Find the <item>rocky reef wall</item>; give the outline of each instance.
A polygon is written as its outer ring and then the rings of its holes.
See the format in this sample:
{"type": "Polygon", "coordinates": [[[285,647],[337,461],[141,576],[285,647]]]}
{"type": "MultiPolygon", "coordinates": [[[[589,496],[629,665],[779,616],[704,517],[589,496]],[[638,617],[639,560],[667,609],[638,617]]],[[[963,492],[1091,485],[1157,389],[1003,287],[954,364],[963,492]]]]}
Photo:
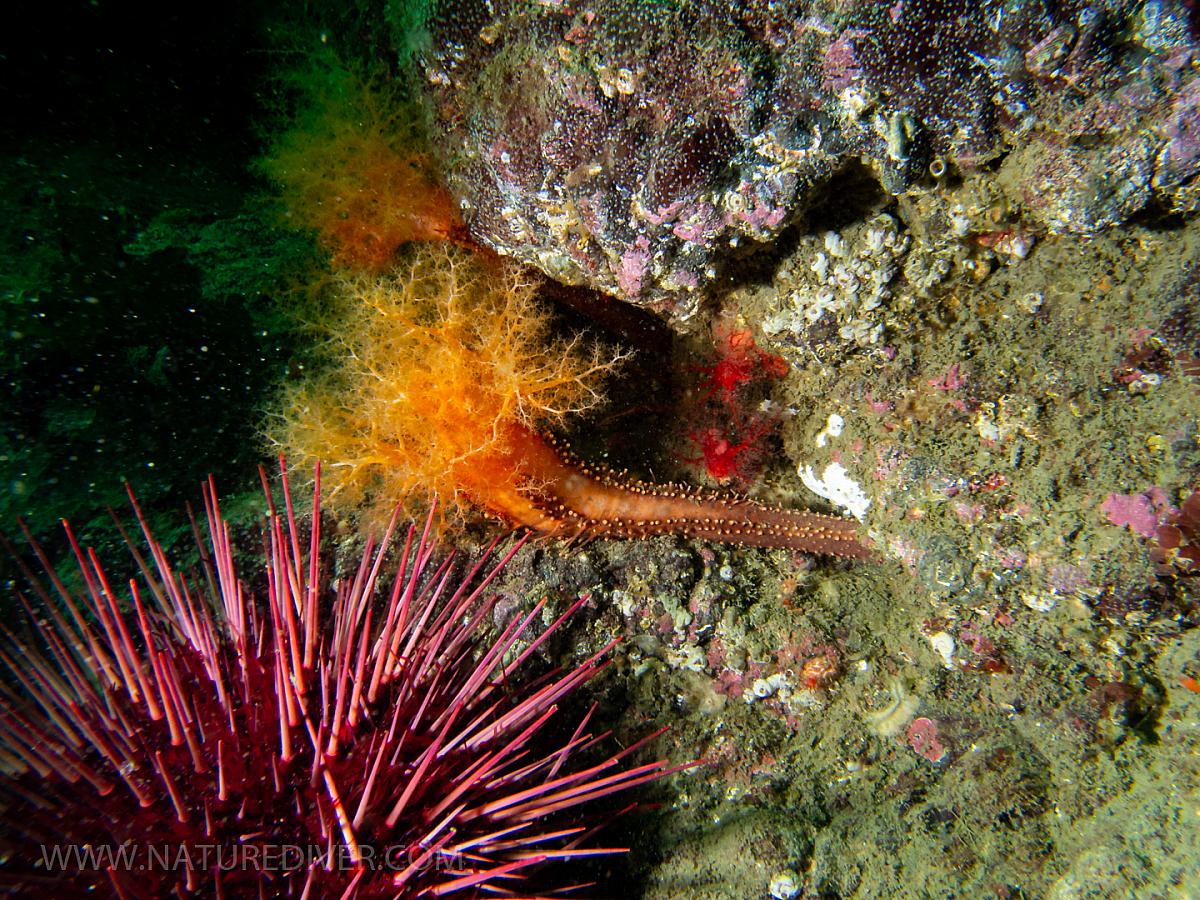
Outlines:
{"type": "Polygon", "coordinates": [[[716,0],[559,2],[442,0],[429,20],[430,44],[421,58],[446,177],[475,239],[563,281],[587,286],[686,320],[741,244],[769,241],[802,217],[816,189],[850,165],[864,164],[887,193],[899,194],[921,181],[970,173],[1013,159],[1026,223],[1052,232],[1089,234],[1122,221],[1151,203],[1187,213],[1200,205],[1194,177],[1200,169],[1193,10],[1182,2],[957,0],[781,0],[729,3],[716,0]]]}

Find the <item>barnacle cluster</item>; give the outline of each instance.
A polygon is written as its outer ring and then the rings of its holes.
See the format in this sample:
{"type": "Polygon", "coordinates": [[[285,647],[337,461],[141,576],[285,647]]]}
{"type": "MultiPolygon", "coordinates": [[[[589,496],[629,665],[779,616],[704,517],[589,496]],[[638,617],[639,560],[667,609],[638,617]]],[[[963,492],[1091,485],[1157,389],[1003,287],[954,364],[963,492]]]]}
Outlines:
{"type": "Polygon", "coordinates": [[[878,344],[885,332],[884,313],[892,295],[891,284],[898,272],[910,245],[909,235],[899,230],[893,216],[882,214],[864,225],[855,225],[841,233],[830,231],[818,239],[805,239],[806,247],[790,257],[788,269],[782,275],[791,288],[785,307],[774,312],[763,323],[764,332],[772,336],[787,335],[800,340],[812,329],[834,330],[841,340],[862,347],[878,344]]]}

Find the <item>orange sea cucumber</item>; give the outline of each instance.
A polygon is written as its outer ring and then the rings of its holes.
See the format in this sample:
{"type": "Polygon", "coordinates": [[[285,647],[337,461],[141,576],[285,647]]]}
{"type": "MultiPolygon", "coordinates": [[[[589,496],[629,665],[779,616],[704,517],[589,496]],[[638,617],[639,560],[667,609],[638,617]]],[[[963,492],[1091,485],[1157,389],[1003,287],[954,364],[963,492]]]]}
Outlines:
{"type": "Polygon", "coordinates": [[[544,435],[570,417],[601,402],[600,382],[622,361],[623,354],[552,336],[548,310],[535,298],[536,283],[515,266],[448,247],[424,246],[410,249],[397,268],[384,275],[342,277],[331,318],[322,323],[335,364],[326,374],[287,387],[271,437],[292,463],[308,467],[321,458],[331,507],[342,514],[384,519],[397,501],[419,503],[433,497],[451,517],[477,507],[543,534],[567,538],[634,537],[668,534],[861,558],[869,555],[852,520],[766,506],[743,498],[677,486],[625,481],[582,465],[544,435]]]}

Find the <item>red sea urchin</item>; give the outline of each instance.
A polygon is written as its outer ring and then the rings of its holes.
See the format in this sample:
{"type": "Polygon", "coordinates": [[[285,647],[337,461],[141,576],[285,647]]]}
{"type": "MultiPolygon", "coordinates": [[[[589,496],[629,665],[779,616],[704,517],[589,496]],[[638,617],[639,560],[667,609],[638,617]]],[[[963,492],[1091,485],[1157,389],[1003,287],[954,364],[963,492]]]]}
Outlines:
{"type": "Polygon", "coordinates": [[[75,597],[31,539],[50,585],[26,570],[37,599],[20,596],[40,648],[6,630],[0,657],[17,681],[0,687],[0,891],[30,895],[145,897],[179,896],[368,897],[515,896],[529,890],[526,874],[540,862],[621,851],[581,847],[597,823],[571,817],[584,804],[675,771],[662,761],[631,767],[624,762],[644,741],[592,765],[579,759],[606,735],[587,735],[588,714],[566,741],[538,751],[559,716],[556,704],[603,668],[610,645],[570,670],[556,670],[513,688],[528,660],[582,601],[576,603],[536,638],[529,633],[545,602],[486,639],[494,600],[484,592],[512,554],[492,564],[485,555],[464,576],[451,558],[435,565],[428,533],[409,527],[386,603],[373,603],[396,519],[377,547],[369,540],[356,571],[338,581],[331,604],[320,552],[319,470],[310,535],[302,536],[284,475],[282,514],[272,504],[265,542],[265,605],[256,604],[234,570],[230,539],[211,480],[204,492],[209,541],[195,529],[204,572],[189,578],[173,570],[133,500],[149,549],[149,560],[127,539],[142,573],[122,599],[90,549],[84,553],[67,527],[84,587],[75,597]]]}

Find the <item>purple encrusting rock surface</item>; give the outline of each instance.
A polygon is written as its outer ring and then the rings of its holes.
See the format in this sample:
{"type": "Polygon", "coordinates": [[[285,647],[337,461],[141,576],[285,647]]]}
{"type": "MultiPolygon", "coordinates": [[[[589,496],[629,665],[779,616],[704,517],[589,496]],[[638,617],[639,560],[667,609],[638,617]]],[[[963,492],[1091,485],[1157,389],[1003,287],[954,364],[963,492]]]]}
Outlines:
{"type": "Polygon", "coordinates": [[[1024,202],[1025,224],[1053,233],[1090,234],[1124,221],[1150,204],[1185,213],[1200,207],[1200,79],[1195,70],[1194,10],[1187,2],[956,0],[753,0],[749,2],[609,0],[570,3],[553,0],[441,0],[429,21],[431,42],[421,58],[448,183],[475,238],[564,282],[587,286],[686,320],[740,243],[770,241],[796,220],[835,174],[864,165],[886,193],[899,194],[925,179],[1004,165],[1024,202]]]}

